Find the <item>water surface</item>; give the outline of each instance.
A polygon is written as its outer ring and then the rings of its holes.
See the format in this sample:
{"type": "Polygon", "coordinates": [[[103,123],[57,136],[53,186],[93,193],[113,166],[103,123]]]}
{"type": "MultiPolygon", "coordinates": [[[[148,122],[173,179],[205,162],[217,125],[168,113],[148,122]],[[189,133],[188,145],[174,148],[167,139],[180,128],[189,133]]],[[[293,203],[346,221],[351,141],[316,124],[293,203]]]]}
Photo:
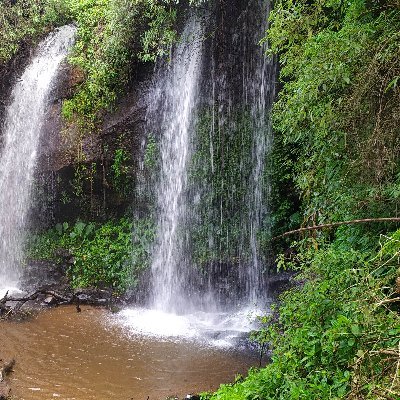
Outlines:
{"type": "Polygon", "coordinates": [[[195,340],[172,339],[136,334],[117,322],[118,318],[101,309],[83,308],[81,313],[77,313],[74,307],[60,307],[43,312],[31,321],[21,323],[1,322],[0,327],[0,358],[7,359],[13,357],[17,360],[11,383],[14,395],[19,399],[34,400],[54,399],[101,400],[117,399],[158,400],[175,394],[181,397],[189,393],[216,389],[220,383],[232,381],[238,373],[244,374],[250,366],[258,364],[255,355],[246,354],[242,351],[217,348],[195,340]]]}

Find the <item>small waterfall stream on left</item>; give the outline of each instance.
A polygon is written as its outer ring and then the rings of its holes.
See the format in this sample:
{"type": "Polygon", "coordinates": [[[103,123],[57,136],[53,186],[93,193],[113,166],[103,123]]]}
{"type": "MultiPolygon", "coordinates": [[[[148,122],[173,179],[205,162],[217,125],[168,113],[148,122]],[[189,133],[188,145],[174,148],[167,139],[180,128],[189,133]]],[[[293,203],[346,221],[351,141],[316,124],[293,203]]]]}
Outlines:
{"type": "Polygon", "coordinates": [[[8,290],[13,291],[17,290],[21,271],[21,263],[23,259],[23,246],[31,200],[31,192],[39,147],[41,130],[45,115],[53,82],[61,63],[65,58],[74,41],[76,28],[70,24],[58,29],[45,38],[39,45],[35,56],[15,85],[12,92],[11,101],[6,111],[5,121],[2,131],[2,145],[0,155],[0,298],[8,290]]]}

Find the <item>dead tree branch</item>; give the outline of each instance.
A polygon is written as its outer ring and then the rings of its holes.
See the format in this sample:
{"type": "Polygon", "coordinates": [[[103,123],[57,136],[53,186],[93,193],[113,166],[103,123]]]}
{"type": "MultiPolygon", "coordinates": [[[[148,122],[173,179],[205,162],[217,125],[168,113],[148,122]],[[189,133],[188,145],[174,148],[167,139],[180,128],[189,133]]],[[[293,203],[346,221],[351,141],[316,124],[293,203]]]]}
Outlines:
{"type": "Polygon", "coordinates": [[[280,235],[273,237],[272,240],[276,240],[282,238],[295,234],[309,231],[320,230],[326,228],[331,228],[340,226],[345,225],[359,224],[366,223],[389,222],[395,222],[400,223],[400,217],[392,217],[390,218],[376,218],[360,219],[324,224],[305,227],[290,231],[284,233],[280,235]]]}

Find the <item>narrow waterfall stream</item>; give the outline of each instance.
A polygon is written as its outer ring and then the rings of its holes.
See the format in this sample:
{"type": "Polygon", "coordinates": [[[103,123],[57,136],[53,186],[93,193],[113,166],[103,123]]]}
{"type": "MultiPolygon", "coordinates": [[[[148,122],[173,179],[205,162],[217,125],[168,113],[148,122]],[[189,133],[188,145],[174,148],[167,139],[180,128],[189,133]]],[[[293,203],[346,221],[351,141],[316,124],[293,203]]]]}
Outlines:
{"type": "MultiPolygon", "coordinates": [[[[253,126],[252,163],[253,167],[248,190],[248,214],[250,229],[251,264],[248,269],[247,290],[250,301],[255,303],[262,302],[264,282],[263,275],[263,264],[267,261],[262,259],[260,254],[259,237],[260,231],[263,227],[265,233],[270,234],[270,220],[269,203],[271,187],[269,182],[264,183],[266,166],[272,148],[273,134],[270,119],[270,112],[275,95],[276,64],[273,58],[265,55],[269,45],[265,41],[259,48],[250,66],[244,66],[245,76],[243,81],[244,103],[250,105],[253,126]]],[[[259,29],[254,32],[253,40],[258,43],[263,37],[267,29],[267,18],[260,18],[259,29]]],[[[259,0],[258,7],[262,10],[261,15],[270,15],[270,1],[259,0]]]]}
{"type": "Polygon", "coordinates": [[[189,305],[186,288],[189,273],[187,257],[184,244],[185,236],[184,228],[188,205],[186,199],[188,167],[191,156],[191,138],[194,128],[196,113],[196,105],[198,100],[202,58],[202,34],[203,30],[200,18],[193,16],[187,21],[180,43],[175,50],[170,64],[167,69],[163,69],[157,73],[149,98],[149,115],[150,125],[162,133],[160,149],[161,165],[161,173],[158,191],[158,225],[157,236],[152,263],[152,307],[159,310],[173,312],[187,310],[189,305]]]}
{"type": "Polygon", "coordinates": [[[7,108],[5,122],[2,131],[2,143],[0,155],[0,297],[8,290],[16,290],[21,272],[21,263],[23,259],[23,245],[27,226],[27,222],[31,201],[31,192],[40,139],[40,134],[53,81],[61,64],[73,43],[76,29],[72,26],[65,26],[52,33],[39,45],[36,55],[15,85],[12,94],[10,104],[7,108]]]}

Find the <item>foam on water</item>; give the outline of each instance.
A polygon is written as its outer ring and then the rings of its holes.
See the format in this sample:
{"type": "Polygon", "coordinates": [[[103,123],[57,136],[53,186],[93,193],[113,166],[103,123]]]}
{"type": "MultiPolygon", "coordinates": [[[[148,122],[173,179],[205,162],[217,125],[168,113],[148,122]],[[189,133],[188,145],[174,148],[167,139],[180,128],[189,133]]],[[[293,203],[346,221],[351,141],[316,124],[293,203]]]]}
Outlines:
{"type": "Polygon", "coordinates": [[[8,296],[15,295],[20,295],[25,293],[20,290],[20,289],[14,286],[11,286],[7,287],[0,287],[0,299],[4,298],[4,297],[8,292],[8,296]]]}
{"type": "Polygon", "coordinates": [[[230,348],[236,344],[238,339],[247,337],[249,333],[257,327],[258,323],[258,316],[265,314],[265,309],[262,313],[260,309],[244,308],[232,313],[219,312],[213,313],[199,311],[189,314],[181,315],[165,312],[161,310],[142,308],[128,308],[123,310],[114,317],[112,322],[123,326],[128,334],[133,335],[156,337],[162,340],[173,341],[193,341],[216,347],[230,348]]]}

